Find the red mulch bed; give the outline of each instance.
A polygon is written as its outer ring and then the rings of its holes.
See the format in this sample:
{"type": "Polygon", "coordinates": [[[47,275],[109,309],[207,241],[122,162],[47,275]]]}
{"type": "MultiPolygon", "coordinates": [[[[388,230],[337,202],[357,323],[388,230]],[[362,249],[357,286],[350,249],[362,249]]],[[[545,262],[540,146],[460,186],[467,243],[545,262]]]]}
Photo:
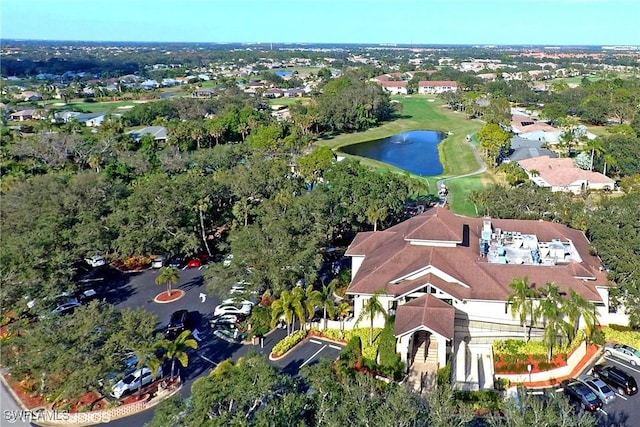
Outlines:
{"type": "Polygon", "coordinates": [[[184,291],[180,290],[172,290],[170,296],[167,291],[165,291],[159,294],[154,299],[160,302],[168,302],[175,301],[183,297],[185,293],[184,291]]]}
{"type": "Polygon", "coordinates": [[[43,396],[39,394],[35,393],[31,393],[24,391],[20,384],[12,378],[10,374],[4,374],[5,379],[14,392],[22,402],[28,409],[32,409],[45,406],[48,404],[43,396]]]}
{"type": "Polygon", "coordinates": [[[517,374],[528,373],[527,366],[530,363],[532,366],[532,373],[542,372],[568,365],[566,361],[561,354],[555,354],[551,361],[551,366],[547,366],[542,369],[539,366],[539,362],[534,361],[532,357],[529,355],[526,362],[516,365],[519,368],[507,370],[502,369],[508,364],[498,358],[494,365],[495,372],[502,374],[517,374]]]}

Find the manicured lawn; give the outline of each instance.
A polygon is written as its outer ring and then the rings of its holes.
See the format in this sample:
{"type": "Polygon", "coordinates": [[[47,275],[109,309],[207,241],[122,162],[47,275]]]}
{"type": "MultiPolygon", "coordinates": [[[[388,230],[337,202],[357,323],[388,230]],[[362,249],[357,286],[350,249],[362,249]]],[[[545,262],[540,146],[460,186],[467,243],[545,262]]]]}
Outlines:
{"type": "MultiPolygon", "coordinates": [[[[437,191],[436,183],[439,178],[450,178],[474,172],[480,168],[475,158],[474,153],[466,141],[466,135],[473,135],[479,130],[483,123],[476,120],[467,120],[462,114],[450,111],[443,106],[444,102],[436,98],[420,95],[392,97],[403,104],[403,110],[399,118],[367,131],[349,134],[344,134],[318,141],[317,145],[325,145],[335,150],[347,145],[383,138],[407,131],[414,130],[435,130],[450,134],[439,146],[440,160],[444,168],[444,173],[440,176],[427,178],[433,193],[437,191]]],[[[449,190],[449,205],[453,212],[466,215],[475,215],[475,208],[465,200],[471,190],[479,190],[492,183],[497,182],[496,178],[488,171],[480,175],[448,180],[446,184],[449,190]]],[[[361,163],[381,169],[391,169],[401,173],[405,172],[386,164],[369,159],[361,159],[361,163]]]]}

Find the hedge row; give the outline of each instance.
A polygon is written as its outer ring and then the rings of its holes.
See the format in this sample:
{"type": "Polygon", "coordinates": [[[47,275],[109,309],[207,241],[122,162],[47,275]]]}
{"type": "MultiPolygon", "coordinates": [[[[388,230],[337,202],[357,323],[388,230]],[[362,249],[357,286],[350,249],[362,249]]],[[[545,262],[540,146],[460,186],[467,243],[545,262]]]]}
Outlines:
{"type": "Polygon", "coordinates": [[[282,355],[288,351],[301,341],[307,336],[307,330],[299,330],[290,335],[286,337],[275,345],[272,350],[272,353],[278,356],[282,355]]]}

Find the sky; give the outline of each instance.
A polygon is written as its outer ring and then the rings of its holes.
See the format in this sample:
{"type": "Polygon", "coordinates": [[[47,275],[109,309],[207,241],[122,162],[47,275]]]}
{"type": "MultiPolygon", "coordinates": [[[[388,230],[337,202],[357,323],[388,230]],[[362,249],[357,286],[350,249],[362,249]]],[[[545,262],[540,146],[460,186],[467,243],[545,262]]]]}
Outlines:
{"type": "Polygon", "coordinates": [[[5,39],[169,42],[324,43],[534,45],[556,46],[563,45],[640,45],[640,0],[234,0],[0,0],[0,37],[5,39]]]}

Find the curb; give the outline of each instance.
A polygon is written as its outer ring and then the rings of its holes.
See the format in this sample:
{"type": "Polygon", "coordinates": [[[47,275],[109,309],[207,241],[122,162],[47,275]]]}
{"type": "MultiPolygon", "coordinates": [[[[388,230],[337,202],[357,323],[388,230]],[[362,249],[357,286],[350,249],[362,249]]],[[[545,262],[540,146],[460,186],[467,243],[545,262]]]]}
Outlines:
{"type": "Polygon", "coordinates": [[[160,304],[167,304],[172,303],[178,301],[184,297],[186,293],[184,290],[178,289],[176,289],[172,290],[172,293],[175,292],[181,295],[173,299],[167,301],[163,301],[158,299],[158,296],[163,294],[167,292],[166,291],[162,292],[154,297],[153,302],[160,304]]]}
{"type": "Polygon", "coordinates": [[[13,399],[20,408],[25,411],[30,411],[24,404],[20,398],[18,396],[13,389],[8,383],[5,378],[5,373],[4,369],[0,371],[0,380],[5,388],[9,393],[13,399]]]}

